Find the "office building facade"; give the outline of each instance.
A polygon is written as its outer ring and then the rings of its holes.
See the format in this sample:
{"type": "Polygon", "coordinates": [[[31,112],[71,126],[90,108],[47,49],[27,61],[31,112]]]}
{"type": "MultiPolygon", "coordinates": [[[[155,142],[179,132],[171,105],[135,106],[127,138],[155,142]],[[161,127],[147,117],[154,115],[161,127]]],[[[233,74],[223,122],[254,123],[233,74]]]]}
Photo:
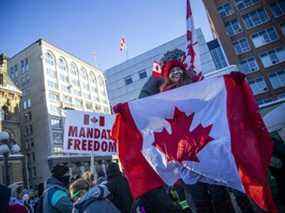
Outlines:
{"type": "Polygon", "coordinates": [[[41,39],[40,39],[18,53],[9,60],[9,76],[22,91],[21,112],[21,124],[22,140],[25,147],[25,153],[27,165],[28,182],[31,185],[44,181],[49,175],[49,167],[58,162],[74,162],[78,165],[83,162],[88,162],[89,156],[67,155],[62,152],[63,144],[63,123],[64,109],[73,109],[85,111],[92,111],[104,113],[110,113],[110,109],[105,82],[105,78],[102,72],[97,68],[81,60],[75,56],[41,39]]]}
{"type": "Polygon", "coordinates": [[[259,104],[263,104],[285,98],[285,0],[272,0],[268,1],[258,0],[203,0],[208,13],[214,34],[219,40],[225,51],[225,53],[230,64],[237,64],[242,72],[244,72],[259,104]]]}
{"type": "MultiPolygon", "coordinates": [[[[105,75],[106,75],[109,98],[111,105],[114,105],[121,102],[125,102],[137,99],[142,88],[145,83],[150,76],[152,72],[153,61],[159,61],[166,52],[176,49],[185,50],[186,44],[186,36],[181,36],[157,47],[142,54],[128,60],[105,71],[105,75]]],[[[207,42],[206,42],[201,30],[197,29],[194,35],[197,42],[195,46],[195,50],[197,53],[197,64],[199,64],[198,69],[202,71],[205,76],[212,76],[212,73],[218,69],[223,68],[227,66],[226,59],[222,57],[224,57],[223,52],[219,46],[217,42],[215,47],[213,44],[212,52],[217,51],[222,55],[211,53],[210,51],[207,42]],[[219,66],[216,66],[214,61],[218,62],[219,66]]],[[[230,70],[235,70],[236,72],[236,67],[231,67],[230,70]]],[[[217,75],[217,72],[214,74],[217,75]]]]}

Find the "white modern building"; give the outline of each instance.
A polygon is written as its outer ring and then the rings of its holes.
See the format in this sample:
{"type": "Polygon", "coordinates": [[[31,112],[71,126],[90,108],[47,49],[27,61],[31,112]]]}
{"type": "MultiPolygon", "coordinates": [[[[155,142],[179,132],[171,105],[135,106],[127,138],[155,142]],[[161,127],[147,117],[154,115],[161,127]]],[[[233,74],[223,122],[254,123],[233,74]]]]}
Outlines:
{"type": "MultiPolygon", "coordinates": [[[[143,86],[152,73],[152,66],[154,61],[161,59],[166,52],[177,48],[185,51],[186,43],[186,36],[181,36],[177,38],[159,46],[142,54],[128,60],[105,71],[105,75],[107,80],[107,88],[111,105],[114,105],[118,103],[130,101],[138,98],[140,92],[143,86]]],[[[197,64],[200,64],[197,70],[201,70],[205,76],[211,76],[216,75],[220,72],[216,72],[217,69],[224,68],[227,64],[225,57],[217,41],[214,44],[208,45],[200,29],[197,29],[194,35],[197,42],[195,48],[197,55],[197,64]],[[215,58],[216,63],[213,62],[215,58]]],[[[232,66],[227,69],[223,69],[223,72],[228,72],[228,70],[234,71],[238,70],[236,66],[232,66]]]]}
{"type": "Polygon", "coordinates": [[[27,178],[30,183],[38,183],[43,181],[49,174],[48,164],[52,165],[59,161],[79,163],[83,161],[88,161],[87,156],[64,155],[62,152],[63,144],[63,109],[68,108],[86,111],[92,111],[110,113],[110,109],[105,82],[105,78],[102,72],[97,68],[81,60],[75,56],[41,39],[38,40],[9,59],[9,74],[14,83],[23,91],[21,105],[21,130],[25,153],[26,159],[27,178]]]}

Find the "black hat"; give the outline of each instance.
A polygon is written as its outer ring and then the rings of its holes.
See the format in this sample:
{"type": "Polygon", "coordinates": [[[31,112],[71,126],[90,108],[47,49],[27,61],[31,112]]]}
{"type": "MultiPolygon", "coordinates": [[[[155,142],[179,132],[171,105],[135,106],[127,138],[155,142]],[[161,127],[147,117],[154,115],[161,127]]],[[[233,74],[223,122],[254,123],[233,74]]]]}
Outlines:
{"type": "Polygon", "coordinates": [[[55,177],[63,177],[69,170],[68,165],[67,167],[66,163],[59,163],[55,165],[51,170],[52,175],[55,177]]]}

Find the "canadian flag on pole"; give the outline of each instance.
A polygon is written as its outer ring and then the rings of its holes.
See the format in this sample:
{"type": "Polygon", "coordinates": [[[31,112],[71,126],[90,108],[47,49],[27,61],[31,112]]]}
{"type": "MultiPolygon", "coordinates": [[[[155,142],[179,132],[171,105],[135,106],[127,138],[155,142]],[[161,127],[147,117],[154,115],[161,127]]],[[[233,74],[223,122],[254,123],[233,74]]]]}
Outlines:
{"type": "Polygon", "coordinates": [[[197,73],[197,67],[196,65],[198,61],[197,60],[197,56],[194,47],[194,46],[198,43],[194,41],[194,34],[195,30],[193,16],[191,7],[190,0],[186,0],[186,40],[187,38],[186,47],[186,55],[185,62],[187,66],[188,67],[186,67],[189,73],[189,74],[194,81],[198,81],[203,79],[203,77],[202,72],[197,73]]]}
{"type": "Polygon", "coordinates": [[[268,132],[258,111],[258,107],[249,86],[242,74],[235,73],[226,76],[204,80],[199,82],[128,103],[117,105],[115,110],[118,114],[112,133],[118,142],[119,156],[121,163],[128,178],[132,193],[135,198],[164,184],[172,185],[179,179],[183,179],[184,183],[191,184],[200,181],[230,187],[245,193],[262,209],[272,212],[275,208],[267,182],[267,169],[271,158],[272,148],[272,143],[268,132]]]}
{"type": "Polygon", "coordinates": [[[123,52],[126,48],[126,40],[123,36],[120,40],[120,51],[123,52]]]}
{"type": "Polygon", "coordinates": [[[160,63],[156,61],[154,61],[153,64],[152,72],[152,76],[157,77],[162,77],[162,69],[160,63]]]}

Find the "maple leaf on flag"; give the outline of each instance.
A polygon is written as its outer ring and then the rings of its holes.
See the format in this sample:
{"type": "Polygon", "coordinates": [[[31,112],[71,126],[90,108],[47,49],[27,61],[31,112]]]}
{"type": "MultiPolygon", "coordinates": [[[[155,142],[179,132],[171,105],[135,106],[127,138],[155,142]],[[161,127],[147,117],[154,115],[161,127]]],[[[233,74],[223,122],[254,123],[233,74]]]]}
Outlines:
{"type": "Polygon", "coordinates": [[[199,162],[197,154],[201,150],[213,139],[209,134],[213,125],[211,125],[204,127],[200,124],[192,131],[189,130],[193,120],[194,112],[188,116],[183,112],[176,107],[175,106],[174,115],[172,119],[164,119],[170,123],[172,131],[170,135],[165,128],[160,132],[155,132],[154,135],[155,141],[153,145],[166,155],[167,162],[174,160],[180,162],[189,160],[199,162]]]}

